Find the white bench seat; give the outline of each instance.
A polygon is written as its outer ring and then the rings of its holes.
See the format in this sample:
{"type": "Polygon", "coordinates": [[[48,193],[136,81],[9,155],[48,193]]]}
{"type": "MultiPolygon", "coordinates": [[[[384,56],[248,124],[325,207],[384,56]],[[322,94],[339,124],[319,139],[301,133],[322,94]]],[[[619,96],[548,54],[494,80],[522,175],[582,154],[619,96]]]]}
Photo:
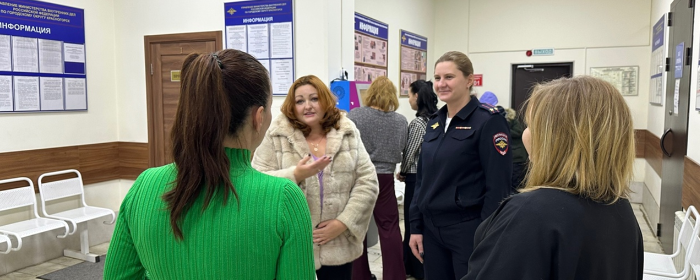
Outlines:
{"type": "MultiPolygon", "coordinates": [[[[67,237],[69,228],[67,223],[60,220],[39,217],[37,209],[33,183],[29,178],[22,177],[13,179],[1,180],[0,185],[15,182],[26,182],[28,186],[0,191],[0,213],[5,211],[27,207],[31,207],[32,218],[4,225],[0,225],[0,232],[7,240],[13,235],[17,241],[16,247],[10,249],[13,251],[21,250],[23,238],[50,231],[63,228],[65,232],[59,238],[67,237]]],[[[11,240],[8,244],[12,244],[11,240]]]]}

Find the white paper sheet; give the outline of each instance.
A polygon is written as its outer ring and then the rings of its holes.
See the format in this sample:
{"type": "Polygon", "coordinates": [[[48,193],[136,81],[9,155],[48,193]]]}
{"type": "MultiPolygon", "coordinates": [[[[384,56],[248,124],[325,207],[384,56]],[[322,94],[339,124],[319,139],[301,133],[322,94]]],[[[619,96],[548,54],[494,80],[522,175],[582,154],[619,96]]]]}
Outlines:
{"type": "Polygon", "coordinates": [[[248,53],[254,57],[258,59],[265,59],[269,58],[269,41],[268,24],[258,24],[254,25],[247,25],[248,43],[248,53]]]}
{"type": "Polygon", "coordinates": [[[674,97],[673,102],[673,113],[674,115],[678,115],[679,109],[679,99],[680,83],[680,79],[675,79],[674,97]]]}
{"type": "Polygon", "coordinates": [[[0,71],[12,71],[11,56],[11,37],[8,35],[0,35],[0,71]]]}
{"type": "Polygon", "coordinates": [[[13,71],[16,72],[23,72],[38,73],[38,59],[37,38],[27,38],[23,37],[13,36],[12,39],[12,49],[13,71]]]}
{"type": "Polygon", "coordinates": [[[284,22],[282,23],[274,23],[270,24],[271,43],[270,47],[271,51],[271,58],[292,58],[293,56],[292,22],[284,22]]]}
{"type": "Polygon", "coordinates": [[[270,60],[259,60],[259,61],[267,70],[269,74],[270,72],[270,60]]]}
{"type": "Polygon", "coordinates": [[[41,111],[50,110],[64,110],[63,97],[63,78],[40,77],[40,82],[41,111]]]}
{"type": "Polygon", "coordinates": [[[82,78],[64,78],[65,90],[65,104],[66,110],[87,110],[86,89],[86,80],[82,78]]]}
{"type": "Polygon", "coordinates": [[[63,48],[64,46],[64,52],[65,62],[85,63],[85,50],[84,45],[78,44],[76,44],[64,43],[63,48]]]}
{"type": "Polygon", "coordinates": [[[39,91],[39,77],[34,77],[14,76],[14,91],[15,111],[36,111],[40,110],[39,91]]]}
{"type": "Polygon", "coordinates": [[[7,112],[13,111],[12,87],[12,76],[0,76],[0,111],[7,112]]]}
{"type": "Polygon", "coordinates": [[[232,49],[240,50],[247,53],[247,42],[246,25],[239,25],[237,26],[227,26],[226,28],[227,44],[227,48],[232,49]]]}
{"type": "Polygon", "coordinates": [[[290,87],[294,81],[293,72],[293,63],[292,59],[283,59],[281,60],[271,60],[271,78],[272,82],[273,94],[287,94],[290,87]]]}
{"type": "Polygon", "coordinates": [[[41,73],[46,73],[63,74],[62,44],[61,41],[38,39],[39,51],[39,69],[41,73]]]}

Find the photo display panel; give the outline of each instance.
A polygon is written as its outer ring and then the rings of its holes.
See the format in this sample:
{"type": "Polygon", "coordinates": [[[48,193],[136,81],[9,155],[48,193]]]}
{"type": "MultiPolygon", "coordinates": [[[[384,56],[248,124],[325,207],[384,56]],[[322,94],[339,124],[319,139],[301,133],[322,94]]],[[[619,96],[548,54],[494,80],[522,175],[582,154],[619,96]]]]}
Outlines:
{"type": "Polygon", "coordinates": [[[425,80],[427,71],[427,46],[428,42],[427,38],[404,30],[400,30],[400,37],[401,42],[400,51],[400,97],[408,97],[408,95],[410,84],[417,80],[425,80]]]}
{"type": "Polygon", "coordinates": [[[372,82],[377,76],[387,76],[388,54],[388,26],[387,24],[355,12],[354,56],[355,80],[361,82],[372,82]]]}

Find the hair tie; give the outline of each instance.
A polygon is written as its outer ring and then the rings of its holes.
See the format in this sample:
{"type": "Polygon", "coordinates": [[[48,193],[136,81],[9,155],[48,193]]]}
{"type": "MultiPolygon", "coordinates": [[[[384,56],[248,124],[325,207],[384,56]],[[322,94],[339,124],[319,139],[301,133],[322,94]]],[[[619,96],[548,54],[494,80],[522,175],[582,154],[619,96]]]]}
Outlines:
{"type": "Polygon", "coordinates": [[[218,55],[213,53],[212,55],[215,59],[219,67],[219,68],[223,70],[224,68],[222,61],[219,59],[218,55]]]}

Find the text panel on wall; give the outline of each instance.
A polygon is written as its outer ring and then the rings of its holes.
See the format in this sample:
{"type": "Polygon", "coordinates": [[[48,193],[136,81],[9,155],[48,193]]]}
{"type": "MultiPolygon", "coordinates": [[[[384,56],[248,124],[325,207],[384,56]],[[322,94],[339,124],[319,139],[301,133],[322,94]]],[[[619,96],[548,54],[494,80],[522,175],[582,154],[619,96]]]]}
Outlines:
{"type": "Polygon", "coordinates": [[[355,35],[354,61],[355,81],[372,82],[377,76],[387,76],[388,54],[388,26],[387,24],[355,12],[354,22],[355,20],[355,35]]]}
{"type": "Polygon", "coordinates": [[[427,71],[427,38],[404,30],[400,30],[400,38],[401,42],[400,51],[400,79],[401,83],[400,96],[404,97],[408,97],[408,93],[410,84],[417,80],[425,80],[427,71]]]}
{"type": "Polygon", "coordinates": [[[274,0],[272,1],[247,1],[224,3],[225,19],[226,48],[240,50],[251,54],[269,71],[273,95],[286,95],[295,78],[293,18],[293,0],[274,0]]]}
{"type": "Polygon", "coordinates": [[[0,1],[0,113],[21,112],[46,112],[87,110],[87,93],[86,70],[84,10],[76,8],[36,1],[16,0],[0,1]]]}

